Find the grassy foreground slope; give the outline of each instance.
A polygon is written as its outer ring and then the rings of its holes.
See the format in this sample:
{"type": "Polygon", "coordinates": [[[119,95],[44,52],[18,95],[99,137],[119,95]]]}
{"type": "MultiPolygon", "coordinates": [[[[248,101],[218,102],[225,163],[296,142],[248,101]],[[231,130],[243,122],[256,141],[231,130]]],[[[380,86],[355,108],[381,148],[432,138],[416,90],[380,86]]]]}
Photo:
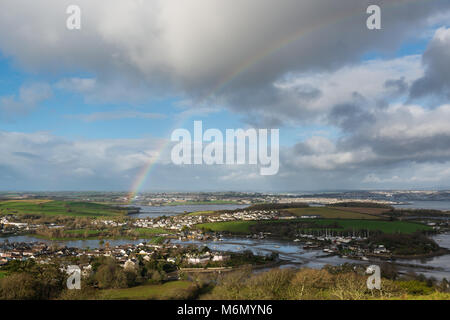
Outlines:
{"type": "Polygon", "coordinates": [[[99,298],[106,300],[158,300],[181,299],[188,299],[192,293],[191,287],[193,287],[193,283],[188,281],[173,281],[162,284],[150,285],[143,285],[135,287],[123,289],[112,289],[102,290],[101,294],[99,298]]]}
{"type": "Polygon", "coordinates": [[[36,201],[17,200],[5,201],[0,202],[0,214],[4,214],[25,215],[56,216],[60,215],[64,216],[87,217],[117,216],[124,215],[128,212],[119,208],[103,204],[87,202],[61,201],[41,200],[36,201]]]}
{"type": "Polygon", "coordinates": [[[439,283],[430,284],[425,281],[411,280],[390,280],[382,277],[381,284],[381,290],[368,290],[367,285],[367,275],[363,273],[365,268],[354,269],[351,265],[335,267],[329,266],[319,270],[306,268],[300,269],[273,269],[259,273],[253,273],[249,270],[242,270],[225,274],[218,278],[217,283],[211,291],[200,296],[201,299],[210,300],[373,300],[377,299],[388,300],[450,300],[450,292],[443,292],[439,283]]]}

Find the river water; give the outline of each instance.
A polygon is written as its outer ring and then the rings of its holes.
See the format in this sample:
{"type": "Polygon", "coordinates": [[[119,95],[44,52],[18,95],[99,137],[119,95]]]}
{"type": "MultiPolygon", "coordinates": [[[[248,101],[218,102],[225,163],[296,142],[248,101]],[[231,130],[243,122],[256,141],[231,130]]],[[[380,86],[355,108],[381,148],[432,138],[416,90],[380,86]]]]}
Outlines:
{"type": "Polygon", "coordinates": [[[403,209],[428,209],[439,210],[450,211],[450,201],[442,201],[430,200],[428,201],[410,201],[406,204],[394,205],[395,208],[403,209]]]}

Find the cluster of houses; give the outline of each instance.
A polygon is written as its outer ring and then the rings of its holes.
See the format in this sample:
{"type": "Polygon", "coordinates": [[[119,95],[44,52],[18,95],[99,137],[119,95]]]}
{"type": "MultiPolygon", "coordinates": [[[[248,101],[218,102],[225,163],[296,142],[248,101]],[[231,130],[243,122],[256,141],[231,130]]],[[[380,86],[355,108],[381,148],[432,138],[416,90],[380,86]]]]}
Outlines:
{"type": "Polygon", "coordinates": [[[277,197],[270,195],[261,195],[257,197],[254,193],[242,193],[231,197],[221,194],[212,194],[182,193],[160,193],[152,194],[147,194],[129,195],[122,196],[117,198],[114,198],[113,201],[124,202],[128,203],[131,201],[135,203],[143,204],[151,206],[158,206],[170,204],[177,204],[181,205],[185,204],[189,204],[197,202],[203,203],[208,202],[214,203],[215,201],[219,201],[225,203],[229,202],[232,203],[246,204],[268,202],[275,201],[277,197]]]}
{"type": "Polygon", "coordinates": [[[36,224],[31,224],[19,222],[14,222],[14,221],[16,217],[14,216],[4,216],[0,218],[0,235],[10,235],[17,234],[30,231],[35,230],[41,226],[36,224]]]}
{"type": "MultiPolygon", "coordinates": [[[[31,233],[44,226],[41,224],[34,224],[23,222],[16,222],[19,218],[15,216],[4,216],[0,218],[0,235],[6,236],[7,235],[16,235],[20,234],[31,233]]],[[[50,223],[45,225],[46,227],[52,229],[61,228],[65,227],[62,225],[58,225],[54,223],[50,223]]]]}
{"type": "Polygon", "coordinates": [[[210,262],[210,261],[217,262],[222,262],[230,259],[230,257],[231,256],[220,253],[216,253],[207,252],[200,254],[186,254],[185,257],[188,264],[196,265],[201,264],[206,264],[210,262]]]}
{"type": "Polygon", "coordinates": [[[100,225],[110,227],[119,227],[127,225],[127,223],[122,221],[122,222],[111,220],[95,220],[91,223],[94,225],[100,225]]]}
{"type": "MultiPolygon", "coordinates": [[[[101,256],[112,257],[124,268],[134,268],[139,260],[139,256],[145,261],[150,261],[152,254],[156,251],[162,251],[167,252],[164,256],[165,261],[174,264],[183,262],[192,265],[205,264],[211,261],[215,262],[226,261],[231,257],[224,253],[208,251],[200,254],[195,251],[183,255],[185,256],[174,256],[167,254],[172,249],[179,249],[180,245],[173,244],[167,245],[160,245],[147,243],[131,244],[127,244],[110,247],[106,245],[103,247],[94,249],[80,248],[74,248],[50,246],[45,243],[38,243],[0,242],[0,266],[5,265],[10,261],[14,260],[25,261],[29,259],[34,259],[39,263],[49,263],[56,258],[61,258],[57,261],[64,261],[64,258],[75,257],[88,257],[87,261],[92,261],[92,258],[101,256]]],[[[84,275],[88,274],[92,269],[90,262],[84,262],[80,267],[84,275]]]]}
{"type": "Polygon", "coordinates": [[[234,221],[241,220],[247,221],[254,220],[252,221],[277,219],[278,217],[277,211],[265,210],[254,210],[252,211],[240,211],[236,212],[222,213],[219,215],[182,215],[153,219],[151,218],[135,219],[131,222],[133,226],[143,228],[160,228],[180,231],[187,228],[191,228],[198,224],[206,223],[234,221]]]}

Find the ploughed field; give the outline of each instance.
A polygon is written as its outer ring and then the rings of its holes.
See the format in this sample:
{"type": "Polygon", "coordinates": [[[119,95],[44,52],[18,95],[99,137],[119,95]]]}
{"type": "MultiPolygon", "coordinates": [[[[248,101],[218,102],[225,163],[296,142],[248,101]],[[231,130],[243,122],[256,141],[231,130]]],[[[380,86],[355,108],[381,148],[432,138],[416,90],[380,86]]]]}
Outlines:
{"type": "Polygon", "coordinates": [[[39,200],[9,200],[0,202],[0,214],[23,215],[58,216],[59,215],[65,216],[86,217],[118,216],[127,214],[127,210],[123,210],[119,208],[104,204],[87,202],[65,201],[39,200]]]}

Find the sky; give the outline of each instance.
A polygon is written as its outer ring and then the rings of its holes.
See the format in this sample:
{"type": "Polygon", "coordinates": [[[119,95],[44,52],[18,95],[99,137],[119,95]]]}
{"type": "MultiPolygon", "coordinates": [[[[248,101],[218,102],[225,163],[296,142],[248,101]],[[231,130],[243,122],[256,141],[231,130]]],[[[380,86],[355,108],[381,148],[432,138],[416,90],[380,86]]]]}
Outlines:
{"type": "Polygon", "coordinates": [[[107,0],[1,0],[0,5],[0,190],[42,191],[46,190],[179,191],[219,191],[224,190],[277,192],[364,189],[450,189],[450,2],[446,0],[302,0],[240,0],[238,4],[223,0],[107,0]],[[257,165],[175,165],[171,160],[171,132],[182,127],[192,132],[194,120],[201,120],[205,129],[280,129],[280,168],[276,175],[262,176],[257,165]],[[374,4],[381,7],[381,30],[368,30],[366,7],[374,4]],[[69,30],[66,26],[68,5],[77,5],[81,10],[81,30],[69,30]]]}

